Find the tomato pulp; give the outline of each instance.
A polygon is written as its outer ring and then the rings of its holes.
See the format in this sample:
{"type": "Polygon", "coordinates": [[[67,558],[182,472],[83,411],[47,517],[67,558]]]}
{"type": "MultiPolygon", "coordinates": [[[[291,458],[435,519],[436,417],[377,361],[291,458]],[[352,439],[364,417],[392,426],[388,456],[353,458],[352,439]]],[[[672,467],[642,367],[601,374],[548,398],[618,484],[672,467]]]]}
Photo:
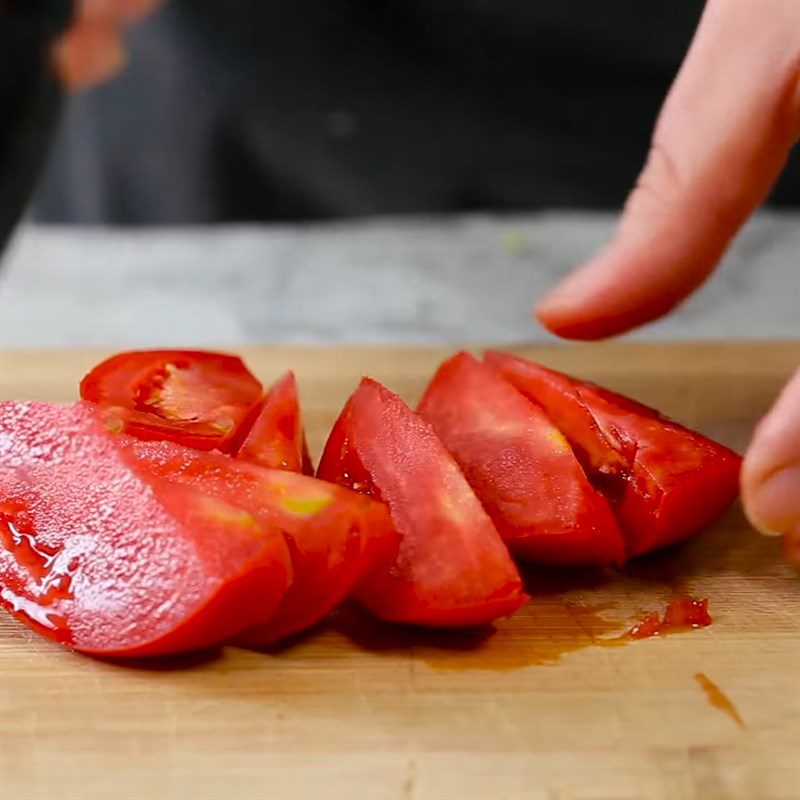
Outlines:
{"type": "Polygon", "coordinates": [[[199,493],[191,487],[174,485],[131,468],[97,418],[94,408],[82,403],[66,406],[42,403],[1,403],[0,416],[0,602],[13,614],[40,634],[85,652],[115,657],[154,656],[203,648],[270,620],[290,581],[290,558],[282,532],[267,527],[238,505],[199,493]]]}
{"type": "Polygon", "coordinates": [[[385,501],[401,538],[397,559],[389,569],[375,572],[359,594],[360,600],[377,615],[388,620],[431,626],[453,627],[483,624],[514,612],[526,599],[519,575],[497,531],[455,463],[428,423],[415,414],[401,399],[371,379],[364,379],[347,403],[328,440],[317,475],[385,501]]]}
{"type": "Polygon", "coordinates": [[[262,386],[238,357],[211,352],[154,350],[120,353],[97,365],[80,383],[81,398],[100,406],[106,426],[113,432],[125,432],[143,439],[165,439],[203,450],[218,449],[228,453],[241,435],[239,429],[251,416],[263,393],[262,386]]]}
{"type": "Polygon", "coordinates": [[[163,481],[189,486],[221,501],[235,503],[268,528],[282,531],[286,536],[291,556],[294,576],[291,586],[269,622],[240,634],[237,641],[251,645],[266,645],[307,628],[320,620],[355,589],[369,571],[394,560],[397,549],[397,536],[386,508],[382,504],[347,489],[315,478],[238,461],[217,453],[203,453],[168,442],[144,442],[122,435],[117,438],[119,448],[138,469],[163,481]]]}
{"type": "Polygon", "coordinates": [[[708,601],[705,597],[699,600],[688,597],[683,597],[669,603],[666,608],[662,620],[657,612],[649,614],[633,627],[627,634],[629,638],[640,639],[669,634],[708,626],[713,622],[708,610],[708,601]]]}
{"type": "Polygon", "coordinates": [[[686,539],[707,527],[725,511],[737,495],[740,456],[727,448],[662,416],[655,410],[590,383],[583,382],[510,354],[489,351],[485,359],[524,395],[539,404],[572,445],[590,475],[612,500],[626,540],[629,557],[686,539]]]}
{"type": "Polygon", "coordinates": [[[457,462],[509,548],[521,558],[566,565],[619,564],[624,560],[624,541],[607,501],[590,483],[568,443],[539,406],[526,399],[495,370],[466,353],[460,353],[443,363],[430,383],[419,407],[419,414],[429,422],[457,462]]]}
{"type": "Polygon", "coordinates": [[[243,442],[235,451],[236,458],[269,468],[281,469],[313,475],[313,469],[307,447],[302,423],[297,384],[293,372],[289,371],[271,387],[263,401],[256,407],[254,420],[249,427],[245,424],[246,434],[243,442]]]}

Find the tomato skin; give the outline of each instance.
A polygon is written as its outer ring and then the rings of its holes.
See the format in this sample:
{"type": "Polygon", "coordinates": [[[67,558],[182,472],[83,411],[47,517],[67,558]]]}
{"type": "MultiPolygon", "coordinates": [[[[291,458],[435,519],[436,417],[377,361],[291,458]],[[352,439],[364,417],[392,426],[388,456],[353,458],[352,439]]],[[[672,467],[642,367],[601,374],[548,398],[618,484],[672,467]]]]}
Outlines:
{"type": "Polygon", "coordinates": [[[111,657],[152,657],[202,648],[226,640],[241,630],[270,620],[289,583],[290,561],[282,533],[266,529],[240,507],[202,495],[190,487],[171,485],[133,470],[121,457],[114,441],[98,421],[95,409],[84,402],[66,406],[43,403],[1,403],[0,416],[0,601],[8,610],[39,633],[83,652],[111,657]]]}
{"type": "Polygon", "coordinates": [[[318,469],[319,477],[351,487],[367,495],[384,500],[401,537],[397,559],[389,569],[375,572],[359,592],[359,600],[378,616],[391,621],[435,627],[461,627],[483,624],[512,613],[527,599],[519,575],[499,535],[458,468],[429,425],[416,415],[401,399],[376,382],[365,378],[346,404],[330,436],[318,469]]]}
{"type": "Polygon", "coordinates": [[[463,351],[441,364],[419,405],[419,414],[429,422],[461,468],[510,550],[523,559],[565,565],[597,565],[620,564],[625,560],[624,541],[608,503],[590,483],[567,442],[539,406],[526,399],[492,368],[463,351]]]}
{"type": "Polygon", "coordinates": [[[280,470],[271,470],[214,453],[203,453],[168,442],[145,442],[119,435],[117,442],[125,457],[140,470],[163,481],[189,486],[222,501],[234,503],[252,514],[264,527],[282,531],[286,537],[293,566],[293,581],[272,618],[266,623],[243,632],[235,638],[238,643],[253,646],[267,645],[303,630],[318,622],[352,592],[370,570],[381,564],[393,561],[396,554],[398,537],[385,507],[345,488],[302,475],[280,470]]]}
{"type": "Polygon", "coordinates": [[[95,366],[80,384],[81,398],[100,406],[107,427],[114,432],[123,431],[142,439],[174,441],[201,450],[218,449],[227,453],[241,435],[239,428],[251,417],[253,408],[262,398],[263,388],[238,357],[213,352],[155,350],[120,353],[95,366]]]}
{"type": "Polygon", "coordinates": [[[612,500],[627,542],[629,555],[633,556],[687,539],[711,525],[737,497],[741,457],[727,448],[662,416],[655,410],[590,383],[586,383],[509,354],[489,352],[485,359],[523,394],[539,403],[576,449],[586,455],[586,468],[612,500]]]}
{"type": "Polygon", "coordinates": [[[290,370],[269,389],[265,398],[255,409],[254,420],[251,425],[243,424],[246,434],[243,443],[235,449],[235,458],[272,469],[281,469],[313,476],[313,467],[309,455],[302,423],[296,378],[290,370]]]}

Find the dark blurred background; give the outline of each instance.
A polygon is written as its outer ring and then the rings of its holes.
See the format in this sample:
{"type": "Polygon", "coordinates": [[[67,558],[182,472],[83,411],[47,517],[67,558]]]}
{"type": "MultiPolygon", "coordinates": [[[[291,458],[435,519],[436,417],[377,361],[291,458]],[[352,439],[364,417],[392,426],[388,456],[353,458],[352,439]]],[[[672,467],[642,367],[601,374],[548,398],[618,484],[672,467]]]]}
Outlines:
{"type": "MultiPolygon", "coordinates": [[[[35,204],[35,217],[50,222],[164,224],[251,220],[298,220],[404,212],[483,210],[534,210],[547,207],[616,208],[622,203],[643,161],[655,116],[690,40],[703,6],[699,0],[616,0],[609,2],[518,0],[173,0],[129,34],[130,64],[115,80],[69,100],[35,204]]],[[[800,205],[800,171],[795,158],[772,196],[774,204],[800,205]]]]}
{"type": "MultiPolygon", "coordinates": [[[[236,347],[256,343],[505,343],[548,339],[529,317],[532,303],[611,238],[620,208],[644,161],[655,117],[691,39],[703,5],[701,0],[330,0],[172,0],[126,32],[127,66],[111,80],[75,94],[63,95],[50,67],[55,54],[67,83],[81,83],[65,69],[62,32],[69,22],[72,0],[0,0],[0,348],[65,347],[236,347]],[[16,226],[39,175],[32,211],[35,223],[16,226]]],[[[645,339],[797,338],[800,289],[800,165],[795,154],[770,201],[776,207],[756,214],[739,235],[713,279],[673,315],[630,335],[645,339]]],[[[154,0],[81,0],[101,14],[158,3],[154,0]]],[[[91,51],[75,25],[66,37],[78,62],[91,51]]]]}

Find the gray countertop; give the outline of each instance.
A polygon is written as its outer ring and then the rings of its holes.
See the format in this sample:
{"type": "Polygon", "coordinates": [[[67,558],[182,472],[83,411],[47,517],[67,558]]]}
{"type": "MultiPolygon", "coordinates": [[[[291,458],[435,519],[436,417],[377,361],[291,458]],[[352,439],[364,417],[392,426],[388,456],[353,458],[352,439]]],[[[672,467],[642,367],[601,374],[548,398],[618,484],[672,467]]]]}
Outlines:
{"type": "MultiPolygon", "coordinates": [[[[519,216],[464,215],[439,218],[399,218],[309,225],[223,226],[213,228],[99,229],[23,226],[6,254],[0,279],[0,346],[6,349],[59,346],[234,346],[255,343],[420,343],[541,341],[549,336],[530,320],[529,307],[547,288],[611,236],[613,214],[561,212],[519,216]]],[[[800,335],[800,212],[760,213],[741,234],[718,272],[695,297],[667,319],[632,334],[634,338],[663,340],[794,337],[800,335]]]]}

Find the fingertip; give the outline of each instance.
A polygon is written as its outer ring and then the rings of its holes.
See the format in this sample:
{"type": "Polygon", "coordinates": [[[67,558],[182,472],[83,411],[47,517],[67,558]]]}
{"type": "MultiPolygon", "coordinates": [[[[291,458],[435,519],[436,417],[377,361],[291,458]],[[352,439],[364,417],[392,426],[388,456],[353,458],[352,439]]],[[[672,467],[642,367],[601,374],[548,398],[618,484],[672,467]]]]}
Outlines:
{"type": "Polygon", "coordinates": [[[561,314],[557,309],[546,306],[538,306],[533,309],[533,317],[547,330],[554,335],[564,339],[580,341],[590,341],[605,338],[614,334],[616,330],[607,326],[604,320],[597,318],[580,318],[569,312],[561,314]]]}
{"type": "Polygon", "coordinates": [[[783,539],[783,550],[788,561],[800,572],[800,523],[794,529],[786,533],[783,539]]]}
{"type": "Polygon", "coordinates": [[[631,327],[626,318],[607,313],[590,306],[581,309],[561,308],[550,306],[538,306],[534,311],[534,317],[551,333],[561,338],[578,341],[594,341],[604,339],[626,331],[631,327]]]}
{"type": "Polygon", "coordinates": [[[604,333],[609,301],[607,294],[607,283],[609,276],[609,271],[604,264],[604,253],[592,260],[578,267],[549,291],[533,310],[534,317],[548,330],[559,337],[573,339],[597,339],[615,332],[604,333]]]}
{"type": "Polygon", "coordinates": [[[755,478],[742,477],[742,500],[745,513],[752,525],[762,534],[768,536],[781,536],[795,529],[800,523],[800,464],[795,463],[777,467],[774,472],[755,478]]]}
{"type": "Polygon", "coordinates": [[[592,301],[598,290],[603,288],[607,280],[608,270],[606,266],[606,253],[603,251],[590,260],[580,264],[558,282],[555,287],[551,288],[537,306],[537,311],[548,317],[564,316],[580,312],[587,303],[592,301]]]}
{"type": "Polygon", "coordinates": [[[773,406],[756,428],[743,462],[741,474],[741,493],[744,512],[755,528],[766,535],[787,535],[797,530],[800,525],[800,370],[785,387],[773,406]]]}
{"type": "Polygon", "coordinates": [[[609,337],[646,323],[662,315],[675,306],[683,296],[683,292],[676,292],[674,282],[670,279],[665,280],[663,273],[670,270],[668,263],[651,256],[649,248],[642,248],[637,238],[629,233],[622,237],[619,227],[614,239],[592,259],[577,268],[548,293],[535,309],[535,315],[547,329],[564,338],[583,340],[595,340],[609,337]]]}
{"type": "Polygon", "coordinates": [[[574,309],[561,303],[558,298],[558,289],[548,295],[533,308],[532,312],[534,319],[538,320],[545,328],[556,335],[564,336],[570,326],[570,322],[574,316],[574,309]]]}
{"type": "Polygon", "coordinates": [[[541,301],[534,306],[531,311],[533,318],[541,324],[549,332],[559,336],[561,335],[560,330],[562,326],[559,318],[558,311],[553,309],[549,302],[549,298],[545,298],[545,300],[541,301]]]}
{"type": "Polygon", "coordinates": [[[66,89],[73,91],[88,88],[109,79],[125,66],[127,55],[119,32],[112,26],[97,22],[92,24],[85,23],[67,32],[55,45],[52,52],[53,63],[56,71],[66,89]]]}

